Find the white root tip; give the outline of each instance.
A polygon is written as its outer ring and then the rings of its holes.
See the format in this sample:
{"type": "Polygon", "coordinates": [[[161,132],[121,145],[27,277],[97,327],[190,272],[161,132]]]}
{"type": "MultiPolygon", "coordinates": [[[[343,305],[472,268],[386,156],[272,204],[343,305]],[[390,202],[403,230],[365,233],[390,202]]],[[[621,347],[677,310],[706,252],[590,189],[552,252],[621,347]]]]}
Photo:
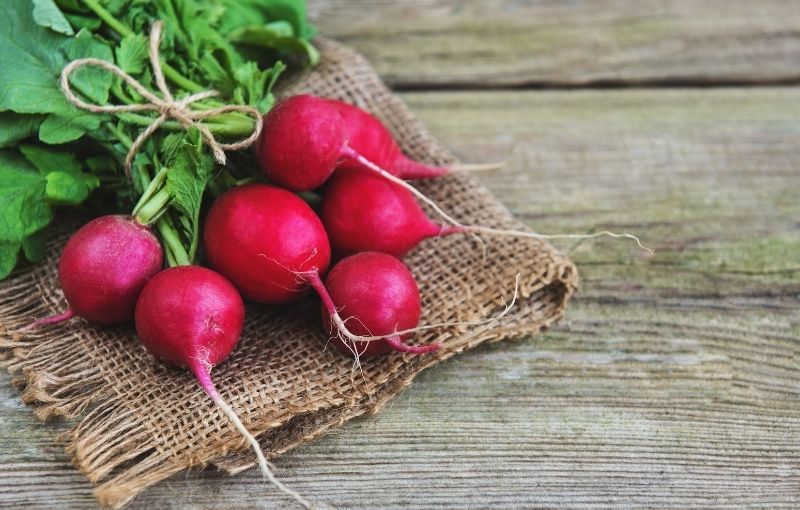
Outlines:
{"type": "Polygon", "coordinates": [[[506,166],[507,161],[501,161],[501,162],[478,164],[457,164],[447,166],[448,170],[454,173],[467,172],[475,172],[494,171],[499,170],[506,166]]]}
{"type": "Polygon", "coordinates": [[[543,239],[589,239],[606,236],[618,239],[630,239],[636,242],[637,246],[642,250],[650,254],[655,253],[653,249],[645,246],[637,236],[627,233],[620,234],[609,231],[602,231],[590,234],[542,234],[522,231],[497,229],[479,226],[465,226],[462,231],[477,234],[481,234],[516,237],[543,239]]]}

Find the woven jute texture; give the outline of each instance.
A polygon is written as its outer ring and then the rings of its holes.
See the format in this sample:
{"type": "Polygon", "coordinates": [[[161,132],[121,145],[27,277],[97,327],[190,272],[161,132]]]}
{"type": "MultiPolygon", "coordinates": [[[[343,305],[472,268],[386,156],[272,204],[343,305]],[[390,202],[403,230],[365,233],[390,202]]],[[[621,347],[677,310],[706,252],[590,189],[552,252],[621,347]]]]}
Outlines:
{"type": "MultiPolygon", "coordinates": [[[[319,303],[312,297],[292,307],[248,306],[245,330],[235,353],[212,372],[217,386],[272,458],[360,415],[374,413],[412,381],[419,372],[480,343],[532,335],[560,318],[577,282],[577,270],[567,258],[542,241],[492,237],[481,244],[465,235],[426,241],[405,258],[420,284],[423,307],[422,324],[480,320],[497,314],[512,296],[516,274],[520,275],[519,301],[510,314],[497,322],[471,327],[453,327],[414,336],[415,343],[443,342],[444,347],[433,355],[411,356],[398,353],[362,360],[360,371],[354,371],[353,360],[326,345],[327,336],[320,322],[319,303]]],[[[0,355],[22,391],[22,398],[40,418],[65,417],[72,426],[64,438],[76,465],[96,486],[95,493],[101,504],[119,507],[150,485],[186,469],[214,464],[232,473],[252,465],[254,458],[225,416],[218,411],[189,374],[157,363],[141,348],[132,327],[99,328],[80,320],[34,333],[22,334],[15,332],[30,320],[65,309],[56,274],[58,252],[75,224],[54,227],[48,247],[47,262],[20,270],[0,285],[0,355]]],[[[319,40],[324,59],[318,67],[286,84],[282,94],[305,92],[342,99],[372,111],[393,130],[403,149],[414,158],[438,164],[452,163],[454,157],[420,125],[400,100],[391,94],[362,57],[332,41],[319,40]]],[[[483,188],[468,176],[458,175],[419,184],[421,189],[463,222],[503,228],[525,229],[483,188]]]]}

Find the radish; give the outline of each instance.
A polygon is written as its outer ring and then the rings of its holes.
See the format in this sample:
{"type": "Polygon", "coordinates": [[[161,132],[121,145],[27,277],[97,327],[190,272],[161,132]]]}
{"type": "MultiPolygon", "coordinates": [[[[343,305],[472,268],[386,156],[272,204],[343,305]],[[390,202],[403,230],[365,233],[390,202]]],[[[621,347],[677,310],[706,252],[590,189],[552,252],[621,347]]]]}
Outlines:
{"type": "MultiPolygon", "coordinates": [[[[281,101],[265,116],[261,135],[257,149],[258,161],[265,176],[276,185],[297,192],[310,191],[325,183],[339,166],[353,167],[371,170],[407,189],[422,200],[432,204],[423,194],[401,179],[351,146],[348,137],[351,133],[337,106],[329,100],[310,95],[295,95],[281,101]]],[[[385,151],[365,141],[362,146],[369,147],[371,153],[383,159],[385,151]]],[[[361,128],[357,135],[366,140],[361,128]]]]}
{"type": "Polygon", "coordinates": [[[424,239],[450,233],[450,228],[433,223],[425,214],[413,196],[404,189],[374,174],[358,170],[344,170],[337,173],[328,183],[324,191],[320,214],[330,239],[335,257],[341,257],[365,251],[379,251],[400,258],[424,239]]]}
{"type": "MultiPolygon", "coordinates": [[[[349,147],[378,166],[385,169],[392,174],[402,179],[409,180],[431,178],[440,176],[457,171],[474,171],[496,169],[502,166],[497,164],[475,165],[432,166],[408,158],[400,149],[391,132],[375,117],[363,109],[342,101],[331,99],[325,99],[338,110],[342,118],[349,147]]],[[[338,168],[342,169],[353,168],[363,168],[363,165],[348,158],[341,161],[338,168]]]]}
{"type": "Polygon", "coordinates": [[[245,312],[242,300],[235,287],[219,273],[197,266],[179,266],[162,271],[150,280],[140,294],[135,311],[135,323],[137,333],[148,352],[158,359],[169,364],[190,370],[202,388],[248,442],[255,452],[262,474],[281,490],[308,508],[310,504],[299,494],[286,487],[272,474],[265,457],[255,437],[249,432],[231,407],[219,394],[210,375],[212,367],[224,361],[235,347],[242,332],[245,312]]]}
{"type": "Polygon", "coordinates": [[[397,185],[372,172],[361,170],[344,170],[336,173],[328,183],[324,191],[320,214],[330,239],[335,256],[341,257],[364,251],[378,251],[401,257],[425,239],[460,233],[466,233],[548,239],[559,238],[572,238],[577,239],[604,236],[632,238],[646,251],[637,238],[629,234],[617,234],[606,231],[586,235],[570,234],[546,235],[521,231],[496,229],[473,225],[463,225],[434,205],[435,210],[450,223],[440,224],[433,222],[406,188],[397,185]]]}
{"type": "Polygon", "coordinates": [[[149,228],[139,223],[133,217],[118,215],[109,215],[96,218],[78,229],[68,240],[59,259],[58,272],[60,283],[69,308],[57,315],[33,321],[26,329],[63,322],[77,316],[103,325],[114,325],[130,321],[133,317],[137,297],[149,279],[162,269],[163,253],[159,241],[149,228]]]}
{"type": "Polygon", "coordinates": [[[330,262],[330,246],[323,224],[311,208],[295,194],[278,188],[261,184],[252,184],[231,189],[215,201],[207,215],[204,231],[204,244],[210,265],[223,274],[248,298],[256,302],[273,304],[286,303],[299,299],[308,288],[308,284],[296,274],[312,270],[324,273],[330,262]]]}
{"type": "Polygon", "coordinates": [[[342,321],[351,324],[348,329],[356,335],[391,335],[381,340],[370,342],[343,341],[338,334],[332,337],[335,346],[345,353],[351,352],[360,355],[376,355],[396,351],[419,354],[436,351],[441,345],[435,344],[417,346],[407,345],[402,341],[410,335],[395,335],[395,331],[412,329],[418,325],[421,312],[419,288],[412,274],[401,261],[385,253],[369,252],[356,254],[341,260],[332,268],[325,281],[325,288],[321,289],[323,322],[328,330],[333,330],[331,317],[339,310],[342,315],[342,321]]]}
{"type": "MultiPolygon", "coordinates": [[[[211,265],[229,279],[246,297],[261,303],[279,304],[294,301],[313,288],[327,306],[330,320],[343,338],[352,342],[376,342],[385,340],[390,345],[401,348],[401,341],[390,337],[411,333],[404,328],[397,330],[393,327],[368,336],[351,332],[339,314],[322,280],[330,262],[330,246],[323,224],[307,204],[291,192],[262,184],[252,184],[231,189],[214,202],[207,216],[204,232],[205,249],[211,265]]],[[[399,310],[409,306],[403,299],[392,305],[390,296],[384,296],[384,308],[373,310],[373,314],[389,318],[399,310]]],[[[374,263],[363,269],[366,274],[377,269],[378,264],[374,263]]],[[[397,266],[392,266],[393,271],[398,272],[397,266]]]]}
{"type": "Polygon", "coordinates": [[[347,146],[343,119],[336,109],[323,100],[312,95],[295,95],[276,104],[265,117],[262,131],[257,148],[257,156],[262,169],[268,179],[279,186],[295,191],[306,191],[319,187],[330,177],[343,155],[343,148],[347,146]]]}

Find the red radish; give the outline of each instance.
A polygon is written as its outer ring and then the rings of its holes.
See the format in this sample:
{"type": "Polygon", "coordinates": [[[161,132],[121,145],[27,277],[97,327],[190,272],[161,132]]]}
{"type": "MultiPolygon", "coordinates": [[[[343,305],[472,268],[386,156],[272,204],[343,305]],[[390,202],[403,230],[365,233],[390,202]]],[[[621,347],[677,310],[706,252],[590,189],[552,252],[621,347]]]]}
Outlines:
{"type": "Polygon", "coordinates": [[[349,144],[347,126],[337,107],[328,100],[310,95],[296,95],[281,101],[265,116],[263,128],[257,150],[258,159],[263,172],[270,181],[284,188],[299,192],[312,190],[326,182],[339,165],[368,169],[399,185],[404,186],[423,200],[429,201],[418,191],[400,178],[362,154],[349,144]]]}
{"type": "Polygon", "coordinates": [[[224,361],[235,347],[242,332],[245,312],[243,302],[236,288],[221,275],[211,270],[197,266],[180,266],[164,270],[151,279],[141,292],[136,306],[135,317],[136,331],[146,349],[158,359],[172,365],[190,370],[202,388],[230,420],[255,451],[262,474],[283,491],[305,506],[310,507],[309,503],[298,494],[284,486],[272,473],[257,441],[244,425],[228,403],[223,400],[214,385],[210,375],[212,367],[224,361]]]}
{"type": "Polygon", "coordinates": [[[320,214],[331,241],[334,254],[339,257],[367,251],[378,251],[400,258],[426,238],[445,235],[462,231],[452,226],[438,225],[429,219],[413,196],[404,189],[373,173],[359,170],[339,171],[328,183],[324,191],[320,214]]]}
{"type": "Polygon", "coordinates": [[[617,234],[606,231],[586,235],[570,234],[545,235],[529,232],[496,229],[473,225],[463,225],[439,209],[435,209],[451,224],[437,224],[430,219],[407,189],[397,185],[372,172],[361,170],[338,171],[328,183],[324,191],[320,214],[328,233],[335,256],[341,257],[364,251],[378,251],[401,257],[425,239],[459,233],[467,233],[548,239],[557,238],[570,238],[577,239],[604,236],[632,238],[646,251],[637,238],[629,234],[617,234]]]}
{"type": "Polygon", "coordinates": [[[197,266],[179,266],[164,270],[151,279],[141,292],[136,306],[135,317],[136,330],[142,342],[148,351],[161,361],[190,370],[195,374],[204,390],[214,397],[216,393],[209,377],[209,369],[225,360],[236,346],[243,327],[244,315],[244,305],[236,288],[220,274],[208,269],[197,266]]]}
{"type": "MultiPolygon", "coordinates": [[[[334,106],[342,117],[349,147],[378,166],[385,169],[392,174],[402,179],[409,180],[431,178],[441,176],[456,171],[497,169],[499,165],[459,165],[446,167],[427,165],[407,157],[400,149],[391,132],[375,117],[365,110],[345,102],[332,99],[326,99],[330,104],[334,106]]],[[[350,158],[341,161],[338,168],[343,169],[350,168],[355,170],[364,166],[350,158]]]]}
{"type": "Polygon", "coordinates": [[[436,351],[441,345],[435,344],[421,346],[407,345],[402,341],[410,335],[393,335],[397,331],[408,330],[417,327],[421,312],[419,289],[412,274],[401,261],[385,253],[369,252],[350,256],[337,263],[330,271],[325,281],[327,293],[321,292],[323,322],[329,331],[336,330],[330,319],[338,310],[349,331],[356,335],[391,335],[381,340],[366,342],[343,340],[337,334],[332,338],[334,345],[345,353],[356,353],[360,356],[384,354],[393,350],[417,354],[436,351]]]}
{"type": "Polygon", "coordinates": [[[295,191],[306,191],[319,187],[331,176],[343,154],[343,149],[347,142],[344,127],[344,122],[338,111],[322,99],[311,95],[296,95],[281,101],[265,116],[261,135],[257,149],[257,155],[262,169],[267,178],[279,186],[295,191]]]}
{"type": "Polygon", "coordinates": [[[413,196],[404,189],[372,173],[359,170],[341,170],[329,181],[324,191],[320,214],[330,239],[335,256],[341,257],[364,251],[377,251],[401,257],[424,239],[451,233],[451,228],[436,224],[427,217],[413,196]]]}
{"type": "MultiPolygon", "coordinates": [[[[321,279],[330,264],[330,250],[328,238],[322,223],[307,204],[291,192],[262,184],[252,184],[229,190],[213,204],[208,214],[204,231],[205,248],[209,260],[214,267],[233,282],[244,295],[257,302],[276,304],[294,301],[312,287],[328,305],[332,301],[321,279]]],[[[341,335],[351,341],[378,342],[394,335],[394,329],[387,333],[367,336],[351,333],[334,307],[329,307],[330,319],[341,335]]],[[[390,314],[391,309],[374,312],[390,314]]],[[[390,344],[397,344],[396,340],[388,339],[390,344]]]]}
{"type": "Polygon", "coordinates": [[[32,328],[62,322],[76,316],[101,324],[112,325],[126,322],[132,319],[137,298],[142,288],[163,267],[163,253],[159,241],[149,228],[137,222],[131,216],[109,215],[94,219],[77,230],[68,240],[61,254],[58,267],[59,278],[68,306],[67,311],[54,316],[37,320],[26,328],[32,328]]]}
{"type": "Polygon", "coordinates": [[[252,184],[231,189],[215,201],[208,214],[204,230],[204,244],[210,264],[228,278],[248,298],[261,303],[286,303],[300,298],[308,288],[308,284],[296,274],[312,270],[324,273],[330,264],[330,247],[327,235],[320,219],[304,201],[294,194],[276,187],[259,184],[252,184]]]}

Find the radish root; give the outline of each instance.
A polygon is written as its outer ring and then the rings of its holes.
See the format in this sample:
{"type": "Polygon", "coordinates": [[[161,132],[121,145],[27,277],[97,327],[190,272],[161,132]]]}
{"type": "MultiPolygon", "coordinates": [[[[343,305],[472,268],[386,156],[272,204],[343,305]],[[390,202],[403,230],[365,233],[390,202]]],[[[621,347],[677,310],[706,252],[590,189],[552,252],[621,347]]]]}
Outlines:
{"type": "Polygon", "coordinates": [[[401,340],[400,336],[395,335],[386,338],[385,341],[396,351],[415,354],[421,354],[433,352],[437,350],[441,347],[441,344],[437,343],[425,345],[407,345],[401,340]]]}
{"type": "MultiPolygon", "coordinates": [[[[450,229],[447,233],[461,232],[475,234],[481,234],[542,239],[588,239],[606,236],[619,239],[623,238],[635,241],[639,248],[644,251],[651,254],[655,252],[651,248],[644,246],[637,236],[627,233],[616,233],[606,230],[590,234],[542,234],[531,232],[512,230],[497,229],[479,226],[468,226],[460,225],[450,229]]],[[[449,229],[446,225],[445,229],[449,229]]]]}
{"type": "Polygon", "coordinates": [[[446,168],[453,173],[469,173],[476,172],[493,171],[501,169],[506,165],[507,161],[501,161],[501,162],[477,164],[462,164],[448,165],[446,168]]]}
{"type": "Polygon", "coordinates": [[[379,174],[388,180],[406,189],[428,206],[445,221],[451,225],[443,225],[440,235],[445,235],[460,232],[466,233],[541,239],[589,239],[604,236],[620,239],[622,238],[634,240],[640,249],[652,254],[653,250],[643,245],[639,238],[631,234],[625,233],[620,234],[605,230],[601,232],[590,234],[542,234],[531,232],[497,229],[487,227],[468,225],[464,225],[444,211],[436,202],[407,182],[393,175],[345,144],[342,152],[346,156],[354,159],[367,168],[379,174]]]}
{"type": "Polygon", "coordinates": [[[282,492],[295,500],[306,509],[319,508],[313,505],[300,494],[284,485],[273,473],[267,460],[257,440],[247,429],[231,406],[223,399],[216,389],[211,379],[208,369],[204,366],[202,362],[198,361],[197,365],[192,370],[204,391],[206,392],[215,404],[226,416],[233,424],[237,430],[247,441],[252,448],[256,455],[259,467],[263,477],[267,479],[282,492]]]}
{"type": "Polygon", "coordinates": [[[65,311],[59,314],[39,319],[38,319],[23,327],[18,331],[23,332],[30,331],[44,326],[56,324],[70,320],[76,315],[72,308],[67,308],[65,311]]]}

